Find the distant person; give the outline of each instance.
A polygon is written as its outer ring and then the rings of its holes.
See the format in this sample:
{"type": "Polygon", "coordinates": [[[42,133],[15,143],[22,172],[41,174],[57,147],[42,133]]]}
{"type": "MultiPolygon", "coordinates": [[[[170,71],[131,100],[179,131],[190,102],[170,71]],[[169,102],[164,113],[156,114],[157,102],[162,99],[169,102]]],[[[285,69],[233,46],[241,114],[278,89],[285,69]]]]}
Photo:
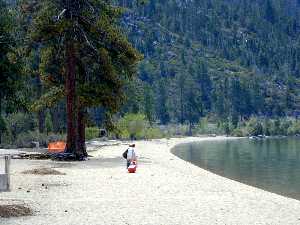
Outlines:
{"type": "Polygon", "coordinates": [[[127,160],[127,168],[129,167],[131,163],[136,162],[136,155],[135,148],[135,144],[130,144],[128,149],[123,153],[123,157],[127,160]]]}

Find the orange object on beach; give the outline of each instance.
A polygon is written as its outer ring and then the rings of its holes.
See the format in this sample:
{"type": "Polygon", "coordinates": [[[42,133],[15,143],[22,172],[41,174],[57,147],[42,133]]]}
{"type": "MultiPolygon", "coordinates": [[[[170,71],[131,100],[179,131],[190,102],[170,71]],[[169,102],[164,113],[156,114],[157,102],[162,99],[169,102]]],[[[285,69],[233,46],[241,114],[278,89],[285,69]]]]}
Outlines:
{"type": "Polygon", "coordinates": [[[66,147],[66,143],[62,141],[57,141],[59,142],[53,142],[48,144],[48,152],[53,153],[57,153],[64,152],[64,151],[66,147]]]}
{"type": "Polygon", "coordinates": [[[137,165],[136,161],[132,161],[134,162],[131,162],[130,166],[128,168],[128,172],[131,173],[135,173],[136,171],[137,165]]]}

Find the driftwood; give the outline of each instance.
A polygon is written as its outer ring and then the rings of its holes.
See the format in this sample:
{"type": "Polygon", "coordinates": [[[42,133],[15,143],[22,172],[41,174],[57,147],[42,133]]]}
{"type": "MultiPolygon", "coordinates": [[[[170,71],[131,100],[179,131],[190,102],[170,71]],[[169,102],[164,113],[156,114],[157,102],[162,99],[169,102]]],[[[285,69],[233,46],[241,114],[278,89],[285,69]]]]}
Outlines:
{"type": "Polygon", "coordinates": [[[17,205],[13,204],[11,205],[0,205],[0,217],[8,218],[12,217],[29,216],[33,214],[32,210],[29,208],[23,205],[17,205]]]}
{"type": "Polygon", "coordinates": [[[68,153],[19,153],[21,154],[14,155],[13,154],[12,159],[21,159],[38,160],[45,160],[49,159],[56,160],[62,160],[66,161],[70,160],[76,160],[76,158],[74,154],[68,153]]]}
{"type": "Polygon", "coordinates": [[[12,155],[11,158],[14,159],[22,159],[39,160],[46,160],[51,158],[49,154],[45,153],[20,153],[16,155],[12,155]]]}

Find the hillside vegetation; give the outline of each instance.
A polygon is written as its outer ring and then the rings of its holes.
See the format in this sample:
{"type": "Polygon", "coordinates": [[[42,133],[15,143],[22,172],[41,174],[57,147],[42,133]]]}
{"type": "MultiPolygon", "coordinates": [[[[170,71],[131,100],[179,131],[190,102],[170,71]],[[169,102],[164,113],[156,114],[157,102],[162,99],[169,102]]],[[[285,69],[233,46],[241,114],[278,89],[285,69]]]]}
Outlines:
{"type": "MultiPolygon", "coordinates": [[[[299,134],[297,118],[300,114],[300,19],[300,2],[296,0],[148,0],[141,1],[122,0],[110,1],[125,9],[119,23],[133,45],[144,56],[137,69],[138,76],[127,82],[122,90],[126,95],[126,101],[118,112],[110,118],[116,125],[115,135],[127,138],[138,137],[158,137],[178,134],[183,135],[197,133],[223,133],[237,135],[250,135],[260,130],[266,134],[299,134]],[[143,118],[139,125],[144,124],[146,129],[133,134],[130,130],[138,128],[118,130],[129,118],[143,118]]],[[[22,40],[26,40],[24,26],[30,22],[30,16],[24,19],[21,12],[24,8],[21,1],[7,1],[9,9],[1,5],[4,20],[0,20],[4,28],[1,32],[9,32],[8,40],[13,39],[15,45],[9,45],[10,50],[3,43],[3,65],[13,61],[10,71],[14,74],[7,73],[6,80],[1,81],[1,106],[0,128],[2,139],[23,141],[23,136],[32,136],[37,129],[43,134],[66,133],[66,121],[65,98],[56,104],[42,110],[38,113],[32,112],[31,107],[47,90],[37,75],[42,66],[41,62],[45,56],[34,50],[25,60],[19,57],[24,53],[22,40]],[[16,78],[16,74],[21,74],[16,78]]],[[[104,128],[107,124],[107,110],[101,105],[97,107],[88,107],[87,111],[89,116],[86,121],[88,126],[104,128]]],[[[43,139],[49,140],[44,134],[43,139]]],[[[38,50],[42,46],[35,46],[38,50]]]]}
{"type": "Polygon", "coordinates": [[[171,121],[181,122],[188,121],[195,121],[204,116],[213,114],[219,118],[232,120],[248,118],[252,115],[270,117],[297,116],[299,108],[299,64],[300,54],[299,49],[300,45],[299,2],[291,0],[287,1],[276,0],[258,1],[239,0],[225,1],[221,0],[185,1],[167,0],[163,1],[149,0],[145,6],[132,5],[129,1],[120,1],[121,4],[129,9],[123,20],[124,25],[129,32],[129,37],[138,49],[144,54],[145,58],[139,69],[139,79],[134,87],[129,91],[140,88],[135,94],[144,94],[144,99],[153,98],[156,104],[150,106],[146,104],[142,105],[138,98],[129,98],[129,104],[125,110],[136,110],[136,104],[139,110],[152,107],[154,117],[164,123],[171,121]]]}

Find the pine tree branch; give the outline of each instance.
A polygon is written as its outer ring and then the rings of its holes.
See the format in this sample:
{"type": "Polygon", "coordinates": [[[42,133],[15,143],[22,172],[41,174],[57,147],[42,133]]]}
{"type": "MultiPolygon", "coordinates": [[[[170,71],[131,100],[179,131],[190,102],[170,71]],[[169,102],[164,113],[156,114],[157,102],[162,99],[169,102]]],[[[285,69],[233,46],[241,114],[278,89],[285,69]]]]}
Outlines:
{"type": "Polygon", "coordinates": [[[86,41],[86,42],[88,45],[89,46],[97,53],[98,53],[98,51],[89,40],[84,30],[78,25],[78,27],[81,32],[83,36],[86,41]]]}

